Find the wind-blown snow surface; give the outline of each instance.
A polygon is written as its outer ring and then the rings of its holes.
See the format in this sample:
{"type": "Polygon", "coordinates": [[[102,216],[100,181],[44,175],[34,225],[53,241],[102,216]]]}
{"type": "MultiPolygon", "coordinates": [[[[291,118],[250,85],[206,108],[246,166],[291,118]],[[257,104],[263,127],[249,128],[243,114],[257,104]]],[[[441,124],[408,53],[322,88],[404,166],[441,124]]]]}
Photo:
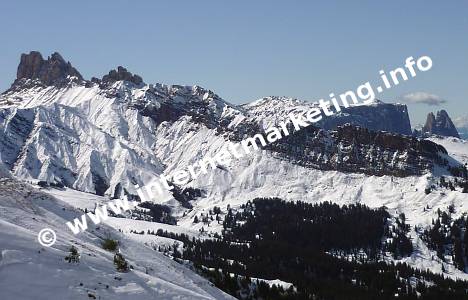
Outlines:
{"type": "MultiPolygon", "coordinates": [[[[65,222],[75,217],[80,213],[65,202],[36,190],[27,184],[10,179],[0,179],[0,299],[58,299],[91,299],[91,294],[98,299],[233,299],[187,268],[175,262],[141,242],[135,241],[105,224],[75,237],[65,226],[65,222]],[[120,242],[121,252],[134,269],[127,273],[118,273],[113,264],[113,253],[104,250],[100,245],[102,239],[108,237],[117,238],[120,242]],[[41,247],[37,241],[37,233],[46,226],[57,232],[57,242],[53,247],[47,248],[41,247]],[[64,260],[71,245],[77,247],[81,257],[79,264],[70,264],[64,260]]],[[[89,203],[93,203],[95,199],[90,195],[89,203]]]]}

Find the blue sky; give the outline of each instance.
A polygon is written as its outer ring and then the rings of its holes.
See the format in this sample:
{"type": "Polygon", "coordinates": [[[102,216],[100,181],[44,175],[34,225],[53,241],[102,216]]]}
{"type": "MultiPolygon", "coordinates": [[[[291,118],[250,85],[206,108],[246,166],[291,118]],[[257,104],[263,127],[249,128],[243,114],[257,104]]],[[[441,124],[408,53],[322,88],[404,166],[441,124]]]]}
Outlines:
{"type": "Polygon", "coordinates": [[[1,38],[0,57],[0,90],[6,90],[14,79],[20,53],[38,50],[45,56],[57,50],[78,69],[85,78],[100,77],[119,64],[142,76],[147,83],[196,84],[212,90],[228,101],[235,103],[244,103],[268,95],[288,96],[311,100],[327,97],[330,92],[339,93],[356,87],[364,81],[377,81],[379,69],[389,70],[403,65],[406,57],[428,55],[433,59],[433,69],[379,95],[385,102],[395,102],[407,93],[422,92],[433,94],[447,101],[439,107],[420,104],[408,104],[413,123],[423,122],[428,111],[445,108],[453,118],[468,114],[468,1],[462,1],[390,1],[298,1],[118,1],[19,1],[1,4],[0,17],[1,38]]]}

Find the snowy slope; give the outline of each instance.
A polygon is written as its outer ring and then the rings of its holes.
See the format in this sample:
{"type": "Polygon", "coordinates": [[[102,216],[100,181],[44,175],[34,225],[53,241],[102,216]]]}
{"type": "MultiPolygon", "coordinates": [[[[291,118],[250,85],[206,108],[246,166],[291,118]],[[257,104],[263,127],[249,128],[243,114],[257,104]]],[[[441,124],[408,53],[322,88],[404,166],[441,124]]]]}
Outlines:
{"type": "Polygon", "coordinates": [[[231,299],[233,298],[215,288],[206,280],[167,257],[140,242],[136,242],[108,226],[104,225],[82,234],[75,236],[64,226],[66,221],[80,213],[64,202],[49,196],[27,185],[13,180],[1,179],[0,184],[0,299],[91,299],[92,295],[98,299],[231,299]],[[134,269],[127,273],[118,273],[113,265],[113,254],[103,249],[99,244],[105,236],[119,239],[121,252],[134,269]],[[36,240],[38,231],[45,227],[51,228],[57,232],[57,243],[51,248],[42,248],[36,240]],[[71,245],[76,245],[81,256],[80,264],[70,264],[64,260],[71,245]]]}
{"type": "Polygon", "coordinates": [[[439,136],[435,137],[428,138],[428,139],[445,147],[449,154],[460,162],[464,164],[468,163],[468,140],[459,139],[454,137],[442,137],[439,136]]]}
{"type": "Polygon", "coordinates": [[[468,116],[463,116],[455,119],[453,121],[460,135],[460,137],[466,140],[468,140],[468,116]]]}
{"type": "MultiPolygon", "coordinates": [[[[148,85],[137,87],[131,83],[119,81],[104,89],[96,85],[90,87],[81,84],[71,83],[64,87],[27,85],[23,88],[8,91],[0,96],[1,109],[0,114],[0,132],[2,161],[11,169],[13,174],[25,179],[36,179],[51,182],[59,182],[79,190],[101,194],[114,195],[117,184],[135,193],[132,180],[142,185],[164,170],[163,162],[153,153],[159,150],[160,145],[185,138],[179,135],[162,137],[160,131],[164,134],[166,126],[171,126],[172,122],[163,121],[168,115],[161,115],[159,121],[145,115],[150,111],[157,110],[169,102],[176,113],[173,117],[177,119],[186,115],[189,119],[208,114],[205,124],[192,122],[193,130],[210,127],[210,120],[224,119],[228,121],[227,127],[235,126],[244,118],[240,109],[234,108],[211,92],[198,87],[155,85],[148,85]],[[205,108],[209,111],[197,111],[205,108]]],[[[209,129],[214,135],[215,129],[209,129]]]]}

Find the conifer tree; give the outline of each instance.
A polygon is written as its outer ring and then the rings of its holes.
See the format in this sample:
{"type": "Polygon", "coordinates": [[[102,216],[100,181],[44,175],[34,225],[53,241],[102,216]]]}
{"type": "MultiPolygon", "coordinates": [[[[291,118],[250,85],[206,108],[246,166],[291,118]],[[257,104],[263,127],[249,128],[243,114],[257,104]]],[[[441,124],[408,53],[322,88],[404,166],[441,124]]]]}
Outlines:
{"type": "Polygon", "coordinates": [[[69,249],[70,254],[69,255],[65,257],[65,260],[69,262],[67,263],[79,263],[80,257],[78,250],[75,246],[71,246],[70,251],[69,249]]]}
{"type": "Polygon", "coordinates": [[[114,263],[116,266],[117,271],[122,272],[127,272],[129,271],[129,267],[127,262],[121,253],[116,253],[114,256],[114,263]]]}

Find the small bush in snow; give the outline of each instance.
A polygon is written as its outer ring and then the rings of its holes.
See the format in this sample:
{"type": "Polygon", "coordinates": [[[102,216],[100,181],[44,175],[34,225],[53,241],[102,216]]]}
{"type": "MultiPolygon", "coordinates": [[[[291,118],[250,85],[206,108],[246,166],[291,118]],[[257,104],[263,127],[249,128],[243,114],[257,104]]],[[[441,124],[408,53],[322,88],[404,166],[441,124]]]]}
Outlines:
{"type": "Polygon", "coordinates": [[[114,256],[114,263],[116,266],[117,271],[122,272],[128,272],[129,270],[129,266],[122,254],[118,253],[117,252],[114,256]]]}
{"type": "Polygon", "coordinates": [[[117,240],[109,239],[110,238],[103,240],[102,245],[103,249],[110,251],[116,251],[118,246],[118,242],[117,240]]]}
{"type": "Polygon", "coordinates": [[[70,251],[70,254],[64,258],[64,259],[70,263],[79,263],[80,256],[76,247],[72,246],[69,251],[70,251]]]}

